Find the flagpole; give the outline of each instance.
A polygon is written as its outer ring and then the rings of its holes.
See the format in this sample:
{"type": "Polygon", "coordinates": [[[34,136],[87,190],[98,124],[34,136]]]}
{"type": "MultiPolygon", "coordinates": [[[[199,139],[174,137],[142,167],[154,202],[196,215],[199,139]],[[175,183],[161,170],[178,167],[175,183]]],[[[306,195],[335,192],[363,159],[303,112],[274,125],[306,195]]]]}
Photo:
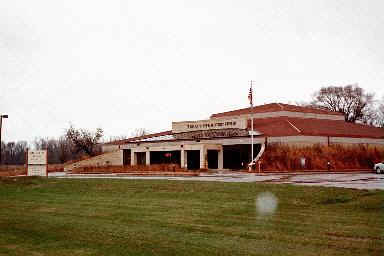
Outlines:
{"type": "Polygon", "coordinates": [[[253,82],[251,79],[251,91],[252,95],[251,108],[251,148],[252,146],[251,151],[251,164],[252,162],[251,168],[253,168],[254,152],[254,134],[253,121],[254,123],[253,116],[253,93],[252,82],[253,82]]]}
{"type": "Polygon", "coordinates": [[[250,110],[251,116],[251,161],[249,165],[249,171],[252,171],[254,158],[254,132],[253,123],[254,119],[253,114],[253,90],[252,85],[253,87],[253,82],[251,79],[250,84],[250,88],[248,97],[250,102],[251,108],[251,112],[250,110]]]}

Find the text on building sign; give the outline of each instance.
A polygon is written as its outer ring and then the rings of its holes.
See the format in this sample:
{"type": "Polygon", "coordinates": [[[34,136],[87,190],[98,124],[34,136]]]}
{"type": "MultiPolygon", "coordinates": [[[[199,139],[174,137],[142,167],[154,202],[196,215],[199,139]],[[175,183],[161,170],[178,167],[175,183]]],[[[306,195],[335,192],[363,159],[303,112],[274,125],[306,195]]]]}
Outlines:
{"type": "Polygon", "coordinates": [[[187,127],[189,129],[208,128],[223,127],[230,126],[234,126],[236,125],[236,121],[229,121],[227,122],[220,122],[214,123],[196,124],[188,124],[187,127]]]}

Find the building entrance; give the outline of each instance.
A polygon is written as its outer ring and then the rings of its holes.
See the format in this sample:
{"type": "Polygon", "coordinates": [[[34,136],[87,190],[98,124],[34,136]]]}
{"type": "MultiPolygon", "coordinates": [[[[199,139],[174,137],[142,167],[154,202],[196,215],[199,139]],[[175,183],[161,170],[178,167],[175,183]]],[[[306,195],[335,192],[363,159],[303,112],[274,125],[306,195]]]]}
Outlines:
{"type": "Polygon", "coordinates": [[[129,149],[123,149],[123,165],[131,165],[131,150],[129,149]]]}
{"type": "Polygon", "coordinates": [[[218,169],[218,150],[207,150],[207,153],[208,169],[218,169]]]}
{"type": "MultiPolygon", "coordinates": [[[[251,161],[251,145],[247,144],[239,144],[235,145],[224,145],[223,148],[223,168],[228,169],[238,170],[241,169],[247,169],[248,165],[251,161]]],[[[260,144],[254,144],[254,157],[257,157],[256,156],[260,150],[261,146],[260,144]]]]}
{"type": "Polygon", "coordinates": [[[137,161],[137,165],[145,165],[146,163],[146,152],[135,152],[137,161]]]}
{"type": "Polygon", "coordinates": [[[196,170],[200,169],[200,150],[187,150],[187,169],[190,170],[196,170]]]}
{"type": "Polygon", "coordinates": [[[179,164],[180,166],[180,155],[181,155],[180,151],[151,151],[150,154],[150,163],[153,164],[179,164]]]}

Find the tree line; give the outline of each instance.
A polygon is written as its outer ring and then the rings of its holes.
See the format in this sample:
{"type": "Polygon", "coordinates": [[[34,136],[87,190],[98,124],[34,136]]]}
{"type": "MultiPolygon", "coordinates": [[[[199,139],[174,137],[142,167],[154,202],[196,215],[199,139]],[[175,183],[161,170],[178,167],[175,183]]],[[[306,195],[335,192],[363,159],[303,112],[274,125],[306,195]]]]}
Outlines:
{"type": "Polygon", "coordinates": [[[72,125],[66,130],[65,134],[57,138],[37,138],[30,144],[25,141],[1,143],[2,164],[14,165],[25,164],[27,149],[42,150],[47,150],[48,156],[48,164],[61,164],[71,160],[76,160],[86,156],[93,156],[101,153],[101,149],[99,142],[103,135],[103,131],[100,127],[94,133],[86,129],[75,129],[72,125]]]}
{"type": "Polygon", "coordinates": [[[57,139],[55,138],[36,138],[31,144],[26,141],[10,142],[6,143],[2,142],[1,147],[2,160],[2,164],[11,165],[17,165],[24,164],[26,159],[26,153],[28,149],[44,150],[48,150],[48,162],[51,164],[56,164],[63,163],[69,160],[73,160],[79,158],[74,152],[72,143],[63,136],[62,136],[57,139]]]}
{"type": "MultiPolygon", "coordinates": [[[[102,141],[104,131],[100,128],[97,128],[94,132],[87,129],[77,129],[72,125],[65,131],[64,135],[57,138],[37,138],[31,143],[24,141],[1,143],[1,158],[2,162],[0,164],[15,165],[25,164],[26,158],[26,153],[28,149],[41,150],[47,150],[48,154],[48,164],[61,164],[73,160],[77,160],[86,157],[97,155],[101,153],[101,148],[100,143],[108,141],[102,141]]],[[[131,137],[142,136],[149,133],[144,128],[140,128],[135,130],[131,133],[131,137]]],[[[125,136],[121,136],[119,137],[113,137],[109,138],[109,141],[124,139],[129,138],[125,136]]]]}

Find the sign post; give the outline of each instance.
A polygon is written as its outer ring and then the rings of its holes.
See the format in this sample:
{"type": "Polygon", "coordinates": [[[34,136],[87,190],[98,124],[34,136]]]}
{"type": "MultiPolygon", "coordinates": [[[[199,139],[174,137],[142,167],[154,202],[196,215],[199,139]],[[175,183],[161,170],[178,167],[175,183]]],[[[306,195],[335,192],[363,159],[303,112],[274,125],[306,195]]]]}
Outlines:
{"type": "Polygon", "coordinates": [[[46,177],[48,176],[47,165],[47,150],[33,150],[29,151],[28,149],[27,154],[27,175],[30,176],[41,176],[46,177]]]}

